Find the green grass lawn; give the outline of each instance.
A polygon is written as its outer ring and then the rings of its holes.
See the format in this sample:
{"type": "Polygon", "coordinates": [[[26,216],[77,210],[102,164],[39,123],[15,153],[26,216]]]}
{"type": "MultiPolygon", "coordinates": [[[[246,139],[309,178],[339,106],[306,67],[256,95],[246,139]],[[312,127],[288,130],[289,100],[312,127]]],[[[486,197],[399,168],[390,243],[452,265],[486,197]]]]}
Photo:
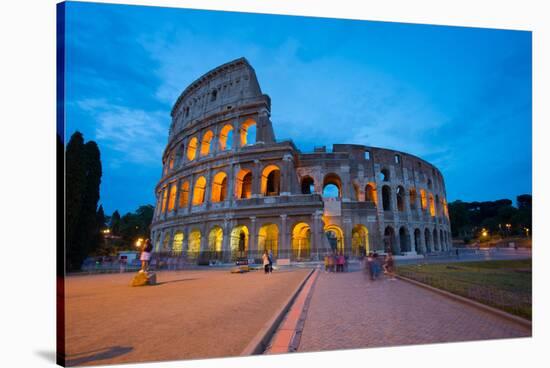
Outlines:
{"type": "Polygon", "coordinates": [[[492,261],[434,264],[404,265],[396,267],[398,274],[427,284],[480,302],[531,320],[532,310],[532,264],[530,260],[492,261]]]}

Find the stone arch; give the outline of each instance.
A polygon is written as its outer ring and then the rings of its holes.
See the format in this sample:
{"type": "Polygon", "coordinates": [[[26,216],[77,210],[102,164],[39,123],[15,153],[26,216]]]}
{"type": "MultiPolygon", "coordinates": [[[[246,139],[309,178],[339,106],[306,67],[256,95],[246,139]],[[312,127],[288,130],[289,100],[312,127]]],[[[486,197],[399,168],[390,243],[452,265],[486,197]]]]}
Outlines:
{"type": "Polygon", "coordinates": [[[211,202],[221,202],[227,200],[227,174],[223,171],[219,171],[214,177],[212,183],[212,191],[211,202]]]}
{"type": "Polygon", "coordinates": [[[404,187],[400,186],[398,186],[396,190],[396,200],[397,208],[399,212],[404,212],[405,210],[405,191],[404,187]]]}
{"type": "Polygon", "coordinates": [[[280,180],[281,172],[279,167],[275,165],[271,164],[265,167],[262,172],[261,183],[261,191],[262,195],[267,196],[278,196],[280,193],[280,180]]]}
{"type": "Polygon", "coordinates": [[[416,189],[414,187],[409,189],[409,201],[411,211],[416,209],[417,193],[416,189]]]}
{"type": "Polygon", "coordinates": [[[333,252],[344,253],[345,248],[344,247],[344,234],[342,230],[338,225],[331,225],[325,226],[324,231],[330,247],[333,252]]]}
{"type": "Polygon", "coordinates": [[[228,150],[232,148],[233,142],[233,126],[230,124],[226,124],[221,130],[219,134],[219,147],[221,151],[228,150]]]}
{"type": "Polygon", "coordinates": [[[305,175],[301,180],[301,190],[302,194],[312,194],[315,192],[314,185],[314,180],[311,176],[305,175]]]}
{"type": "Polygon", "coordinates": [[[175,208],[176,203],[177,187],[177,182],[173,182],[169,184],[168,210],[169,212],[174,210],[175,208]]]}
{"type": "Polygon", "coordinates": [[[422,252],[421,237],[421,233],[420,229],[416,228],[414,231],[414,241],[415,251],[419,254],[424,253],[422,252]]]}
{"type": "Polygon", "coordinates": [[[380,181],[387,182],[391,181],[390,180],[390,172],[387,168],[383,168],[380,170],[379,177],[380,181]]]}
{"type": "Polygon", "coordinates": [[[198,256],[201,250],[201,242],[202,238],[201,233],[199,229],[194,229],[189,233],[188,244],[188,258],[192,259],[196,259],[198,256]]]}
{"type": "Polygon", "coordinates": [[[446,242],[444,236],[443,230],[441,228],[440,230],[440,235],[439,240],[440,238],[441,247],[440,245],[441,250],[446,250],[446,242]]]}
{"type": "Polygon", "coordinates": [[[201,156],[205,156],[209,154],[210,153],[211,143],[214,136],[213,132],[209,129],[203,136],[201,143],[200,154],[201,156]]]}
{"type": "Polygon", "coordinates": [[[330,173],[324,176],[323,183],[323,197],[333,197],[342,198],[342,183],[340,177],[334,173],[330,173]]]}
{"type": "Polygon", "coordinates": [[[261,226],[258,232],[258,251],[262,253],[266,250],[272,252],[275,257],[278,253],[279,235],[279,229],[277,224],[271,223],[266,223],[261,226]]]}
{"type": "Polygon", "coordinates": [[[211,228],[208,237],[208,250],[211,254],[215,254],[220,257],[215,258],[220,258],[222,250],[223,238],[223,230],[220,226],[216,225],[211,228]]]}
{"type": "Polygon", "coordinates": [[[385,227],[384,234],[384,250],[387,252],[398,253],[399,251],[396,240],[395,232],[392,226],[391,227],[390,225],[385,227]]]}
{"type": "Polygon", "coordinates": [[[291,244],[292,258],[296,260],[297,259],[309,258],[311,250],[311,228],[309,224],[305,222],[298,222],[292,227],[291,244]]]}
{"type": "Polygon", "coordinates": [[[194,160],[196,158],[198,147],[198,138],[196,137],[192,137],[189,142],[188,144],[187,151],[187,159],[190,161],[194,160]]]}
{"type": "Polygon", "coordinates": [[[428,252],[432,252],[433,250],[431,234],[428,228],[427,227],[424,231],[425,243],[426,251],[428,252]]]}
{"type": "Polygon", "coordinates": [[[232,229],[230,239],[230,243],[231,259],[234,260],[238,258],[242,258],[247,257],[249,248],[249,231],[246,225],[237,225],[232,229]]]}
{"type": "Polygon", "coordinates": [[[252,119],[248,119],[241,123],[240,133],[241,147],[248,145],[255,144],[256,142],[256,121],[252,119]]]}
{"type": "Polygon", "coordinates": [[[433,238],[434,250],[436,250],[436,251],[440,250],[439,243],[438,234],[436,229],[434,229],[433,232],[433,238]]]}
{"type": "Polygon", "coordinates": [[[352,185],[354,193],[354,200],[359,201],[360,201],[361,196],[360,189],[359,185],[354,181],[353,180],[352,185]]]}
{"type": "Polygon", "coordinates": [[[401,253],[409,252],[411,251],[410,238],[408,230],[405,226],[401,226],[399,230],[399,237],[400,249],[401,253]]]}
{"type": "Polygon", "coordinates": [[[369,235],[368,228],[364,225],[360,224],[356,224],[352,229],[352,255],[356,257],[360,257],[366,255],[370,251],[369,246],[369,235]]]}
{"type": "Polygon", "coordinates": [[[427,209],[427,202],[426,191],[423,189],[420,190],[421,208],[424,211],[428,210],[427,209]]]}
{"type": "Polygon", "coordinates": [[[166,252],[170,251],[170,245],[171,235],[169,231],[165,231],[163,235],[162,247],[160,251],[162,252],[166,252]]]}
{"type": "Polygon", "coordinates": [[[432,193],[429,193],[428,200],[429,198],[429,212],[431,217],[435,217],[435,209],[434,198],[432,193]]]}
{"type": "Polygon", "coordinates": [[[247,169],[240,169],[235,178],[235,197],[238,199],[244,199],[251,198],[252,188],[252,174],[251,170],[247,169]]]}
{"type": "Polygon", "coordinates": [[[172,252],[176,254],[181,254],[183,250],[184,233],[180,230],[177,230],[174,235],[172,243],[172,252]]]}
{"type": "Polygon", "coordinates": [[[390,211],[392,210],[391,199],[391,189],[388,185],[384,185],[382,188],[382,194],[383,210],[386,211],[390,211]]]}
{"type": "Polygon", "coordinates": [[[200,176],[195,182],[193,190],[193,197],[192,202],[193,200],[193,206],[201,205],[204,203],[205,197],[206,188],[207,184],[206,180],[204,176],[200,176]]]}
{"type": "Polygon", "coordinates": [[[376,205],[377,205],[377,196],[376,185],[373,183],[368,183],[365,188],[365,201],[372,202],[376,205]]]}
{"type": "Polygon", "coordinates": [[[179,202],[179,206],[180,208],[184,208],[188,206],[189,202],[189,197],[190,185],[188,180],[186,180],[181,184],[179,202]]]}

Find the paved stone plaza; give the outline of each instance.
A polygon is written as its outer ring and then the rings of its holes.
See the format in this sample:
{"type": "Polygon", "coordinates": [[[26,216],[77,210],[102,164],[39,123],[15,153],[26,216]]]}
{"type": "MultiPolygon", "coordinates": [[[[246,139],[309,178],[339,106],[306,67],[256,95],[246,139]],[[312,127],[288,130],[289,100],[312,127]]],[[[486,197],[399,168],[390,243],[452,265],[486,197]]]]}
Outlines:
{"type": "Polygon", "coordinates": [[[133,274],[120,274],[67,277],[66,282],[66,345],[68,365],[86,365],[204,358],[238,355],[287,299],[310,270],[304,269],[275,272],[269,276],[257,271],[244,274],[231,274],[226,270],[159,272],[158,277],[159,285],[143,287],[129,287],[133,274]]]}
{"type": "Polygon", "coordinates": [[[419,287],[400,280],[383,279],[371,282],[361,270],[342,274],[322,273],[317,280],[314,288],[298,351],[320,351],[327,350],[437,343],[520,337],[531,336],[531,331],[525,327],[419,287]]]}

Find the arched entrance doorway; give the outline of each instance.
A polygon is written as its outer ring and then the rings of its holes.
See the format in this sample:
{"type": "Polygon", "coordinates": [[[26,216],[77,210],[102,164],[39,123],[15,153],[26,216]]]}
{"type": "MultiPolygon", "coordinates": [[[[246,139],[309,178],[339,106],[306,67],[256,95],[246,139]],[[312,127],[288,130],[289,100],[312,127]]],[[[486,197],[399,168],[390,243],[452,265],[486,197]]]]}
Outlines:
{"type": "Polygon", "coordinates": [[[352,255],[356,257],[360,257],[364,256],[369,252],[368,229],[367,227],[361,224],[353,226],[352,233],[352,255]]]}
{"type": "Polygon", "coordinates": [[[325,235],[329,245],[329,251],[340,253],[344,253],[344,239],[343,232],[339,226],[335,225],[330,225],[325,227],[325,235]]]}
{"type": "Polygon", "coordinates": [[[292,232],[291,245],[291,258],[294,260],[298,260],[307,259],[310,257],[311,247],[311,230],[310,225],[304,222],[301,222],[296,224],[293,228],[292,232]]]}
{"type": "Polygon", "coordinates": [[[231,260],[233,261],[244,258],[247,258],[248,254],[249,244],[249,231],[247,227],[243,225],[239,225],[234,227],[231,233],[230,242],[231,260]]]}
{"type": "Polygon", "coordinates": [[[275,257],[278,255],[278,244],[279,232],[277,224],[265,224],[259,229],[258,236],[258,250],[261,254],[266,250],[272,252],[275,257]]]}

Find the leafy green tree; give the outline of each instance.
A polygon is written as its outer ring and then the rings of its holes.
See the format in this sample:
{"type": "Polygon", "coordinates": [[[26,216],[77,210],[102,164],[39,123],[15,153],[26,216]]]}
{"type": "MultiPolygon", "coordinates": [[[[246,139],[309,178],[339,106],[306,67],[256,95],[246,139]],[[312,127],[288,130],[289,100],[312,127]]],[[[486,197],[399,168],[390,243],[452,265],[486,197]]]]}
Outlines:
{"type": "Polygon", "coordinates": [[[120,235],[120,226],[121,218],[119,213],[118,210],[115,210],[112,215],[110,220],[110,224],[111,232],[113,235],[120,235]]]}

